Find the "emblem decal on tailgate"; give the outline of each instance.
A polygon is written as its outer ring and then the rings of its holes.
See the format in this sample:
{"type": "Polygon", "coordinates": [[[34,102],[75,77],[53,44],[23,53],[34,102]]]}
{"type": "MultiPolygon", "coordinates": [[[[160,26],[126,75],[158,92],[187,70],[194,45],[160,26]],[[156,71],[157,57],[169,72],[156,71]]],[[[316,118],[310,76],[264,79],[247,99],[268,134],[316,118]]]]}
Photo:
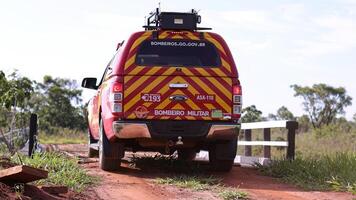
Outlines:
{"type": "Polygon", "coordinates": [[[134,113],[136,116],[136,117],[141,119],[142,118],[146,118],[149,112],[145,106],[139,106],[135,109],[134,113]]]}

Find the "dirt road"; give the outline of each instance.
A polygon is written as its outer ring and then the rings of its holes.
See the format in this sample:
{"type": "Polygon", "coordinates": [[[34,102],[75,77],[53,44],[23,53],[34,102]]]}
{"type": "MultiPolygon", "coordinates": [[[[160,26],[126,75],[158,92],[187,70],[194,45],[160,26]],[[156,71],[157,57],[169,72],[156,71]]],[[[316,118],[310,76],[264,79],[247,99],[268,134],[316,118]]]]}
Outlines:
{"type": "MultiPolygon", "coordinates": [[[[86,145],[52,145],[50,149],[67,152],[70,155],[75,155],[81,157],[84,161],[82,165],[90,174],[101,177],[101,181],[97,187],[91,189],[102,199],[152,200],[181,199],[202,199],[210,200],[221,199],[211,191],[204,191],[200,192],[178,188],[174,186],[158,185],[154,183],[155,178],[166,177],[169,175],[161,172],[134,168],[129,166],[127,162],[123,162],[121,170],[116,172],[106,172],[99,169],[97,159],[89,159],[85,158],[86,152],[86,145]]],[[[354,200],[356,197],[348,193],[334,192],[330,192],[304,191],[296,187],[278,182],[276,179],[260,175],[255,169],[234,167],[230,173],[214,173],[213,175],[220,177],[225,185],[232,187],[239,187],[239,189],[248,193],[249,199],[282,200],[298,200],[302,199],[313,200],[354,200]]]]}

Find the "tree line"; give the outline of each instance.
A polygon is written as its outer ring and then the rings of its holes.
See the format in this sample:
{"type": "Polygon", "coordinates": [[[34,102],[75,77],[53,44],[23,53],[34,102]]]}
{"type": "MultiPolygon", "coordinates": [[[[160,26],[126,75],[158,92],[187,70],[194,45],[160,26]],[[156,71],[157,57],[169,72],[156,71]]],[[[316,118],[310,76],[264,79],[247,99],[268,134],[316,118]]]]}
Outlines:
{"type": "MultiPolygon", "coordinates": [[[[275,114],[270,114],[266,117],[262,117],[262,111],[258,110],[255,105],[248,106],[242,110],[243,114],[242,118],[242,122],[254,122],[270,120],[297,120],[301,126],[302,129],[308,129],[309,123],[315,129],[319,129],[334,124],[334,125],[347,124],[348,121],[343,117],[339,117],[345,114],[345,107],[352,105],[352,97],[348,95],[345,88],[341,87],[333,87],[323,83],[319,84],[315,84],[310,87],[308,86],[291,85],[291,87],[294,91],[294,96],[299,97],[303,99],[303,108],[306,114],[299,117],[294,116],[292,112],[288,110],[285,106],[280,107],[275,114]]],[[[356,124],[356,112],[353,116],[354,121],[356,124]]]]}
{"type": "Polygon", "coordinates": [[[86,124],[84,114],[84,106],[82,103],[82,91],[75,80],[60,78],[54,78],[48,75],[44,76],[42,82],[37,82],[26,77],[20,76],[16,71],[6,76],[4,72],[0,70],[0,127],[4,128],[10,123],[8,115],[9,112],[15,113],[19,117],[25,117],[32,113],[38,114],[39,118],[39,128],[50,133],[54,127],[75,129],[82,130],[86,130],[86,124]]]}

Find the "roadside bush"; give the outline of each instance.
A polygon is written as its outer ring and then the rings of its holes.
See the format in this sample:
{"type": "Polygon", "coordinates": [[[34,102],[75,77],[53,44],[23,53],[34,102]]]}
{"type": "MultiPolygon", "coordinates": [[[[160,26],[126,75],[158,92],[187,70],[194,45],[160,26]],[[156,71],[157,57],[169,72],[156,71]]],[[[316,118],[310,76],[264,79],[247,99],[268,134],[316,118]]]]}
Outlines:
{"type": "Polygon", "coordinates": [[[268,167],[258,165],[259,169],[263,174],[279,178],[286,182],[291,183],[306,189],[315,190],[329,190],[329,189],[337,191],[348,191],[356,194],[356,152],[351,153],[339,153],[332,155],[325,155],[317,157],[297,157],[294,161],[284,160],[274,160],[268,167]]]}

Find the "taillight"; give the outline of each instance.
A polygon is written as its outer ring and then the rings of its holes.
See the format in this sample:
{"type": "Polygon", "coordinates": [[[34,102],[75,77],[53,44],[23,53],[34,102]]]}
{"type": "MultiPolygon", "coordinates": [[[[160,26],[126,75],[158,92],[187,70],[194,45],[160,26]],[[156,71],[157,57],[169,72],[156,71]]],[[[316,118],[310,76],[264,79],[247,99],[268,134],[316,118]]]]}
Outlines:
{"type": "Polygon", "coordinates": [[[122,109],[123,93],[123,87],[122,83],[115,82],[111,87],[110,92],[110,101],[112,113],[116,114],[120,114],[122,113],[122,109]]]}
{"type": "Polygon", "coordinates": [[[233,109],[232,118],[235,119],[239,119],[241,117],[242,101],[242,90],[241,85],[234,85],[233,88],[233,109]]]}

